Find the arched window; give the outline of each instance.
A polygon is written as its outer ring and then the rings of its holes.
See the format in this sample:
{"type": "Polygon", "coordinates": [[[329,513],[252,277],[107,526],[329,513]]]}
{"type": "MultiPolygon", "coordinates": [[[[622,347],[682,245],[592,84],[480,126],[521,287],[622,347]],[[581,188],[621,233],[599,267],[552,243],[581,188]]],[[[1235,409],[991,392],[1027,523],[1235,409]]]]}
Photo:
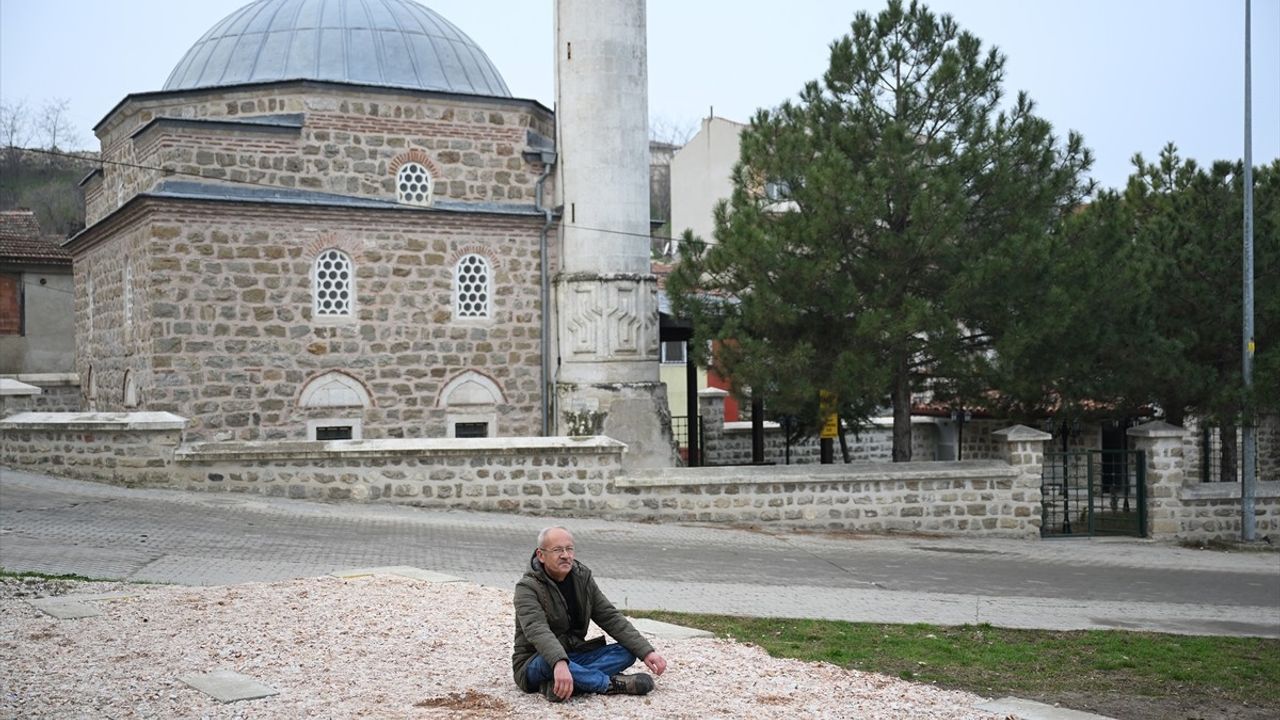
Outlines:
{"type": "Polygon", "coordinates": [[[489,377],[474,371],[466,371],[452,379],[440,392],[436,405],[446,411],[446,436],[452,438],[475,437],[499,437],[499,429],[497,425],[497,406],[506,404],[506,398],[500,387],[489,377]]]}
{"type": "Polygon", "coordinates": [[[488,261],[482,255],[470,254],[461,258],[455,266],[454,277],[454,310],[456,318],[490,318],[492,275],[488,261]]]}
{"type": "Polygon", "coordinates": [[[417,205],[429,205],[431,201],[433,188],[433,179],[425,166],[417,162],[407,162],[397,171],[397,195],[399,202],[417,205]]]}
{"type": "Polygon", "coordinates": [[[315,262],[313,270],[313,305],[314,315],[318,318],[338,318],[354,316],[355,282],[353,262],[349,256],[337,249],[329,249],[320,253],[315,262]]]}
{"type": "Polygon", "coordinates": [[[330,371],[309,381],[301,391],[298,401],[299,408],[324,409],[333,413],[328,417],[319,418],[314,417],[307,421],[308,440],[357,440],[362,438],[362,410],[373,406],[371,398],[363,385],[353,377],[342,372],[330,371]],[[340,408],[351,408],[356,410],[340,410],[340,408]]]}

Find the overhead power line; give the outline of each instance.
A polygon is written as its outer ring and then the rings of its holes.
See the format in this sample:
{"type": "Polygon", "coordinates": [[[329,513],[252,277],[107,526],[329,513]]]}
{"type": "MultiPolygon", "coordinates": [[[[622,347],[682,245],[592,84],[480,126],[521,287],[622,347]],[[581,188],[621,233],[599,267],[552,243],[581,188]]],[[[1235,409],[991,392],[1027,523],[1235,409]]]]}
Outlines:
{"type": "MultiPolygon", "coordinates": [[[[56,157],[70,159],[80,162],[91,163],[158,172],[170,176],[181,176],[276,190],[282,189],[282,186],[246,179],[223,177],[212,178],[199,173],[164,167],[115,160],[99,159],[91,159],[62,151],[31,148],[23,148],[24,151],[56,157]]],[[[641,238],[653,239],[652,235],[614,229],[575,225],[573,227],[595,232],[641,238]]]]}

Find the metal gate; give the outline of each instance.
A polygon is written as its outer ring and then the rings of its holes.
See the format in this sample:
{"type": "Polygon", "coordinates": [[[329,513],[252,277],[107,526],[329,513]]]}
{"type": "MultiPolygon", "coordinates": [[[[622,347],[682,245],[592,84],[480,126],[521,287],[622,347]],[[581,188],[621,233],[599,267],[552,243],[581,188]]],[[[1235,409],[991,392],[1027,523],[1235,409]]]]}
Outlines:
{"type": "Polygon", "coordinates": [[[1065,536],[1121,535],[1144,537],[1146,527],[1145,460],[1143,451],[1129,450],[1080,450],[1045,453],[1042,475],[1042,537],[1065,536]]]}

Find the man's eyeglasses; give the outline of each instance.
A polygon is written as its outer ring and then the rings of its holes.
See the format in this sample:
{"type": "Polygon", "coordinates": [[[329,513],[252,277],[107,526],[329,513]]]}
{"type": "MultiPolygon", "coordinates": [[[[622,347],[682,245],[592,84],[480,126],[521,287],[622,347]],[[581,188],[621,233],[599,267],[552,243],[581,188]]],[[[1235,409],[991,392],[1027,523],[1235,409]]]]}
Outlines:
{"type": "Polygon", "coordinates": [[[540,548],[543,552],[548,553],[554,556],[569,555],[574,555],[575,549],[573,546],[566,546],[564,547],[540,548]]]}

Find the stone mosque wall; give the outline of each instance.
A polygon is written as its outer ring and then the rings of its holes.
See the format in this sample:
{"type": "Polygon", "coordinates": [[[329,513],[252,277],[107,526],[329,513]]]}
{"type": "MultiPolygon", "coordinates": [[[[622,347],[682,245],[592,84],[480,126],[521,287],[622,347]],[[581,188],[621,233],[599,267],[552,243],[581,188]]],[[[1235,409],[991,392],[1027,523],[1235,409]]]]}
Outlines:
{"type": "Polygon", "coordinates": [[[186,435],[193,440],[306,439],[308,421],[331,417],[360,420],[364,438],[439,437],[446,435],[446,414],[440,393],[449,381],[468,371],[486,376],[502,393],[491,435],[536,435],[540,427],[540,331],[538,235],[542,218],[444,213],[388,213],[253,205],[238,206],[229,214],[223,204],[168,202],[146,210],[131,227],[87,251],[86,271],[93,274],[96,307],[80,311],[80,374],[95,380],[97,410],[126,411],[125,372],[130,373],[146,410],[174,412],[193,419],[186,435]],[[330,247],[339,247],[354,260],[355,315],[348,319],[316,318],[312,306],[312,267],[318,253],[330,247]],[[454,317],[454,266],[464,253],[485,257],[492,272],[491,314],[487,319],[454,317]],[[300,407],[300,394],[307,381],[327,371],[340,371],[364,386],[371,400],[365,408],[300,407]],[[125,322],[123,279],[127,264],[136,279],[130,322],[125,322]]]}
{"type": "Polygon", "coordinates": [[[434,175],[433,197],[438,200],[531,204],[541,167],[527,162],[521,154],[529,145],[529,131],[549,140],[554,137],[554,122],[549,111],[529,101],[399,91],[313,82],[291,82],[264,87],[250,86],[134,96],[122,103],[98,130],[103,150],[104,172],[86,185],[86,223],[90,226],[162,179],[209,179],[394,200],[396,161],[412,149],[420,152],[434,175]],[[180,175],[163,175],[153,167],[163,167],[180,175]]]}

